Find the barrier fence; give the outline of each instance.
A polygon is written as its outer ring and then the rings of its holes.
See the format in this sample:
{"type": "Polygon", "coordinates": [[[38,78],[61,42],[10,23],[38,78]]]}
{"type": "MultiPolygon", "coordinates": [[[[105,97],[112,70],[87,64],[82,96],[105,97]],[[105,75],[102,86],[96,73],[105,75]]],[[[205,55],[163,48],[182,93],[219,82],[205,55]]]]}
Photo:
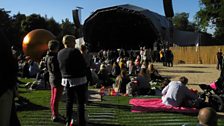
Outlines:
{"type": "Polygon", "coordinates": [[[215,64],[217,63],[216,54],[219,48],[221,48],[224,52],[224,46],[197,46],[199,47],[193,46],[189,46],[191,47],[171,47],[171,49],[174,55],[174,63],[178,63],[195,64],[215,64]]]}

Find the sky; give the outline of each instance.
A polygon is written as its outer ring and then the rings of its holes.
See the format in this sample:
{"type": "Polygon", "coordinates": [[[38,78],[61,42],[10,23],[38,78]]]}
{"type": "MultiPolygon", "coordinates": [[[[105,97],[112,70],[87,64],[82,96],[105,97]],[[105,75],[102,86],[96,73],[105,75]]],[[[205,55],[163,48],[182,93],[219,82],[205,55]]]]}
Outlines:
{"type": "MultiPolygon", "coordinates": [[[[163,0],[0,0],[0,8],[4,8],[7,11],[11,11],[10,15],[13,16],[13,15],[18,13],[19,12],[22,14],[26,14],[27,16],[34,13],[36,14],[40,14],[42,16],[46,16],[49,18],[53,17],[57,22],[61,23],[61,21],[67,18],[72,22],[73,21],[72,16],[72,10],[76,9],[78,7],[82,7],[81,12],[81,22],[83,23],[88,16],[90,16],[90,14],[98,9],[117,5],[126,4],[130,4],[151,10],[152,11],[158,13],[162,15],[165,15],[163,5],[163,0]]],[[[189,13],[189,20],[192,21],[196,13],[200,9],[199,4],[199,0],[172,0],[173,2],[173,7],[174,13],[179,13],[184,12],[189,13]]]]}

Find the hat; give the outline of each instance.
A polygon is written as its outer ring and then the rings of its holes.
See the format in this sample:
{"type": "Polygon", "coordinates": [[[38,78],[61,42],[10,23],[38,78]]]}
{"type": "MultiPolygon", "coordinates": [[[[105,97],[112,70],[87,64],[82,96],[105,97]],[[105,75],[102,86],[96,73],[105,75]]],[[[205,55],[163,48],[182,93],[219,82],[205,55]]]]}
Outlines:
{"type": "Polygon", "coordinates": [[[59,42],[56,40],[50,40],[48,43],[48,49],[50,50],[54,50],[59,48],[59,42]]]}

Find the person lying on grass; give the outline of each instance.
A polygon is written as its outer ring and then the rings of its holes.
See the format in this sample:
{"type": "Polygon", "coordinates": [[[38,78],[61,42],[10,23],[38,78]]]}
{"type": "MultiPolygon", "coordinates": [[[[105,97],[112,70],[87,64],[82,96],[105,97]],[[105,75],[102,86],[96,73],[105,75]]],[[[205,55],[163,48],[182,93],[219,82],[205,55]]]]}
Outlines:
{"type": "Polygon", "coordinates": [[[162,103],[164,103],[166,105],[173,106],[177,106],[192,107],[193,105],[192,101],[197,99],[197,94],[192,92],[191,90],[187,88],[188,79],[187,78],[183,76],[184,77],[180,77],[178,81],[171,81],[162,91],[162,103]]]}

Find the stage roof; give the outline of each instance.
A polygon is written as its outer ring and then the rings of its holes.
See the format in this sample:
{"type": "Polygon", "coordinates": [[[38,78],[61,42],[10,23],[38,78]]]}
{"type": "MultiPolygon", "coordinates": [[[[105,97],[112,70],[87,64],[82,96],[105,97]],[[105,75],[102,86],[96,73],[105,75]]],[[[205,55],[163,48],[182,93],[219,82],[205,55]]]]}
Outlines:
{"type": "Polygon", "coordinates": [[[128,4],[123,5],[114,6],[106,8],[99,9],[94,12],[85,20],[84,25],[83,34],[84,32],[84,38],[85,42],[90,44],[91,47],[95,49],[100,48],[128,48],[126,49],[134,48],[138,49],[140,45],[141,46],[152,47],[154,42],[158,40],[158,39],[168,41],[170,40],[172,29],[172,22],[168,20],[165,16],[160,15],[147,9],[128,4]]]}

